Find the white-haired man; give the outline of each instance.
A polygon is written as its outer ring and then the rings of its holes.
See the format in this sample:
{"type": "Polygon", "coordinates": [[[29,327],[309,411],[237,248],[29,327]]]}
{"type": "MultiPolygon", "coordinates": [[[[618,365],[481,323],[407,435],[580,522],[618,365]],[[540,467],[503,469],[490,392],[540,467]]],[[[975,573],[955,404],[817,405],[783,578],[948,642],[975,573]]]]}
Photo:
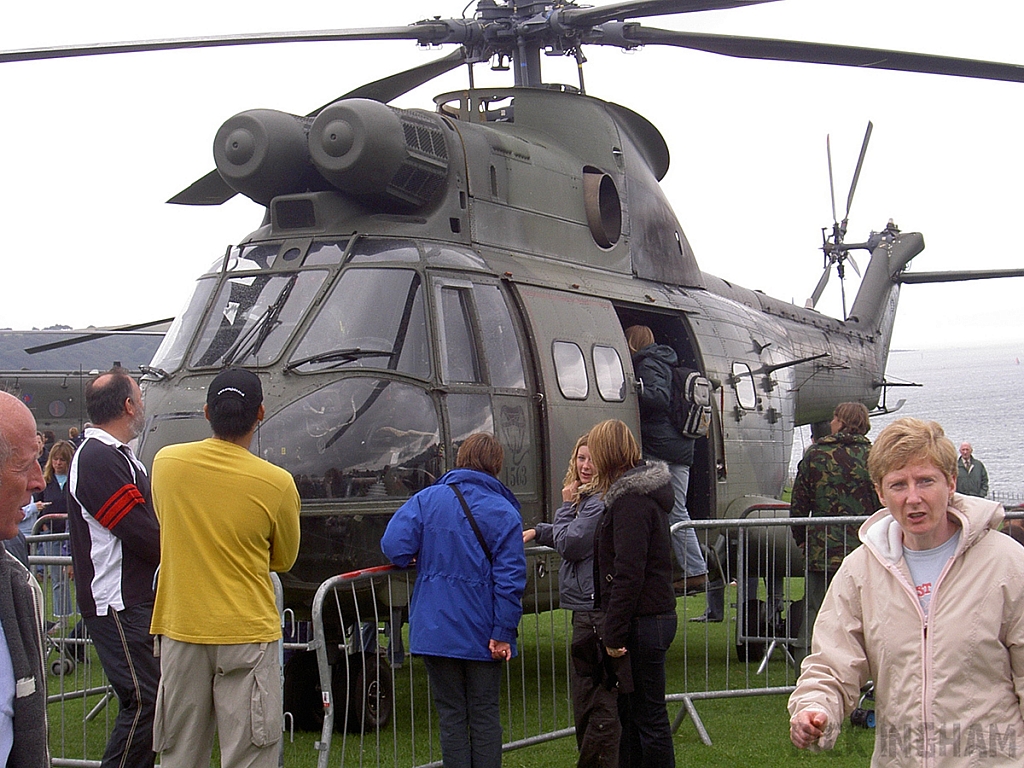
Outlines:
{"type": "MultiPolygon", "coordinates": [[[[0,765],[18,768],[44,768],[49,766],[46,718],[46,682],[43,670],[42,592],[38,584],[24,566],[0,547],[0,765]]],[[[22,402],[8,393],[0,392],[0,539],[7,540],[18,535],[18,524],[23,518],[22,507],[28,503],[32,493],[41,492],[45,485],[37,458],[36,427],[32,414],[22,402]]]]}

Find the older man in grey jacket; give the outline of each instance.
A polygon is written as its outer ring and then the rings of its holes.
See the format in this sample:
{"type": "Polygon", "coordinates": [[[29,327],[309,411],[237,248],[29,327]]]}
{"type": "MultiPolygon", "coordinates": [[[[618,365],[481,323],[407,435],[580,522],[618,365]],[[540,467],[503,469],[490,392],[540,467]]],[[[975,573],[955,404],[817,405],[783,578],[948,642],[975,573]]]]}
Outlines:
{"type": "MultiPolygon", "coordinates": [[[[46,716],[46,682],[43,670],[42,592],[38,584],[21,563],[0,548],[0,764],[12,768],[46,768],[49,764],[46,716]]],[[[30,411],[21,401],[7,393],[0,392],[0,539],[7,540],[17,535],[23,507],[34,493],[42,491],[45,486],[37,457],[35,421],[30,411]]]]}

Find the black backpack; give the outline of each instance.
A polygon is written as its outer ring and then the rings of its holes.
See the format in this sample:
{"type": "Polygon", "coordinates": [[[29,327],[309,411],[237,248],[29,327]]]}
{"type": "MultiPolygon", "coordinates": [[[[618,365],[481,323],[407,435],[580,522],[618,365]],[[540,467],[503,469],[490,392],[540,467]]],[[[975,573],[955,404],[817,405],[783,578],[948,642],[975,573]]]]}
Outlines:
{"type": "Polygon", "coordinates": [[[685,437],[696,439],[708,435],[712,416],[711,398],[712,386],[711,381],[696,370],[682,366],[676,366],[672,368],[671,395],[669,406],[669,418],[674,427],[685,437]]]}

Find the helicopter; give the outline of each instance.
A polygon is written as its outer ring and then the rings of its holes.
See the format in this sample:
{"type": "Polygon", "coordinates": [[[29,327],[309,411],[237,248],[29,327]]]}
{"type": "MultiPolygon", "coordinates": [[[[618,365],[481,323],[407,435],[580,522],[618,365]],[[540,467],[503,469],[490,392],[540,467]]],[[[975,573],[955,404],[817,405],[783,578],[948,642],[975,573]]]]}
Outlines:
{"type": "MultiPolygon", "coordinates": [[[[326,576],[384,563],[378,542],[393,510],[452,466],[459,441],[475,431],[493,431],[507,450],[501,479],[521,500],[525,526],[548,518],[559,499],[561,470],[577,436],[605,418],[620,418],[639,434],[637,394],[623,328],[642,323],[715,382],[713,430],[697,447],[687,503],[694,519],[742,517],[764,500],[776,499],[786,481],[795,427],[827,421],[838,402],[856,399],[877,412],[891,409],[884,372],[903,283],[1024,275],[1024,269],[936,274],[907,271],[925,239],[888,221],[860,241],[850,241],[847,214],[821,242],[825,270],[808,306],[769,297],[703,271],[661,184],[669,169],[669,147],[657,128],[637,111],[590,95],[586,80],[553,84],[542,75],[547,54],[570,58],[586,71],[584,50],[601,45],[626,49],[688,46],[753,58],[868,66],[1024,82],[1024,67],[918,54],[675,31],[645,24],[647,17],[760,5],[760,0],[638,0],[600,5],[479,0],[471,17],[426,19],[406,26],[302,33],[302,39],[407,41],[452,48],[437,60],[361,85],[308,114],[255,108],[226,119],[213,142],[216,168],[171,198],[177,204],[209,206],[243,195],[264,209],[259,227],[213,259],[143,374],[148,419],[138,452],[147,463],[163,445],[209,436],[202,414],[206,386],[228,365],[249,366],[263,378],[267,416],[257,435],[255,452],[292,472],[302,497],[302,547],[296,567],[282,579],[288,605],[303,606],[326,576]],[[864,271],[860,287],[839,319],[813,308],[826,286],[859,261],[864,271]],[[429,109],[389,107],[389,102],[443,74],[465,67],[469,85],[439,94],[429,109]],[[508,72],[512,85],[476,85],[474,72],[489,65],[508,72]]],[[[271,41],[240,37],[0,52],[0,62],[271,41]]]]}

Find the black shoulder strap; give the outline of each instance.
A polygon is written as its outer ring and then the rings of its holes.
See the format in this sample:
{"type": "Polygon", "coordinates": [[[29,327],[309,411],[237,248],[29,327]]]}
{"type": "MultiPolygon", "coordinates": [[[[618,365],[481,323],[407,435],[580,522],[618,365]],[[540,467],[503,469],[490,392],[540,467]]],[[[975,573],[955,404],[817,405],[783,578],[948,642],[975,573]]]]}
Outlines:
{"type": "Polygon", "coordinates": [[[493,564],[493,556],[469,507],[457,485],[453,484],[448,485],[454,492],[462,506],[465,514],[489,562],[493,564]]]}

